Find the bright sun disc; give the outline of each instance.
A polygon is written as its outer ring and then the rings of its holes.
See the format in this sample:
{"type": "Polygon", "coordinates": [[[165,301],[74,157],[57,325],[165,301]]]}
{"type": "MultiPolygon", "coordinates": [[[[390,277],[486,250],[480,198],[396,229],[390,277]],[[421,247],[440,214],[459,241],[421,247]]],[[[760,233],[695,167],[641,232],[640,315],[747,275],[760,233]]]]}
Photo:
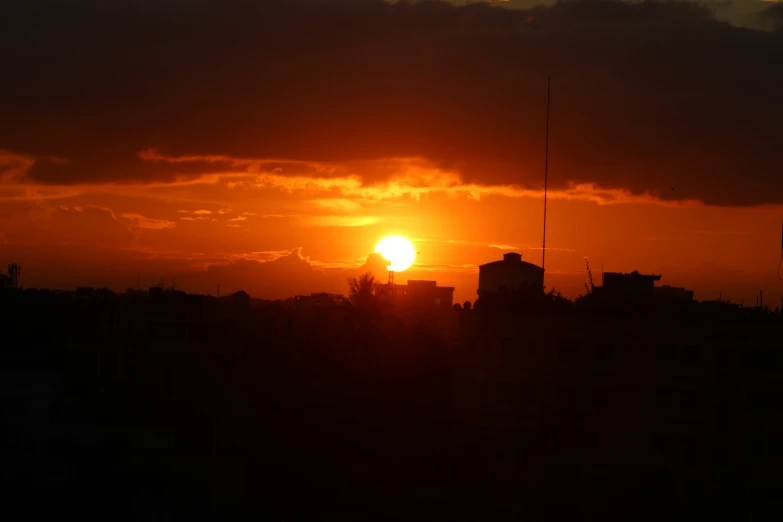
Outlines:
{"type": "Polygon", "coordinates": [[[375,253],[380,253],[390,264],[387,269],[394,272],[400,272],[405,270],[411,266],[415,260],[416,252],[412,243],[408,240],[399,236],[390,236],[381,240],[375,249],[375,253]]]}

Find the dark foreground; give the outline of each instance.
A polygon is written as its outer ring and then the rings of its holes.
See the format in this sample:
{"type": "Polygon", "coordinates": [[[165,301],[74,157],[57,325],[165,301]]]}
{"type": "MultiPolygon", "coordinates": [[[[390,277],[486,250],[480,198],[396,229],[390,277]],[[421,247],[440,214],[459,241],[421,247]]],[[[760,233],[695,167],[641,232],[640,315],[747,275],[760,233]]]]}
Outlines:
{"type": "Polygon", "coordinates": [[[187,319],[158,321],[140,300],[137,308],[111,301],[60,299],[4,299],[1,360],[3,508],[13,520],[54,516],[93,520],[676,520],[780,520],[782,458],[780,319],[764,313],[730,319],[696,315],[669,317],[545,313],[535,317],[462,311],[420,319],[358,316],[343,311],[255,310],[227,303],[198,324],[187,319]]]}

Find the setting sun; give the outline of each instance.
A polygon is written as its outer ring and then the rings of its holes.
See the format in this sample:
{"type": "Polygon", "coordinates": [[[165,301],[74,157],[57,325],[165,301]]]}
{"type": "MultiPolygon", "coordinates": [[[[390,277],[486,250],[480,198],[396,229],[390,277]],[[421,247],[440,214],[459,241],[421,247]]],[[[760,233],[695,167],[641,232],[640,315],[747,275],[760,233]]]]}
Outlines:
{"type": "Polygon", "coordinates": [[[409,268],[413,263],[415,259],[416,253],[414,246],[408,239],[398,236],[390,236],[381,240],[374,251],[381,254],[390,264],[387,269],[394,272],[400,272],[409,268]]]}

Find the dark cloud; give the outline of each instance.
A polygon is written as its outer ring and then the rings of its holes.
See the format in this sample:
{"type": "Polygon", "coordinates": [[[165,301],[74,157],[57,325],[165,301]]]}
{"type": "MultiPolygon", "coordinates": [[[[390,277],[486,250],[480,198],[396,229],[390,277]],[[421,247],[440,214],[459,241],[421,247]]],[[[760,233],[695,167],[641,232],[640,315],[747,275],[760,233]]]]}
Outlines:
{"type": "MultiPolygon", "coordinates": [[[[156,180],[214,170],[216,166],[142,161],[137,153],[152,148],[169,155],[189,154],[336,161],[417,155],[460,170],[469,182],[541,184],[546,73],[553,74],[551,183],[592,182],[604,187],[659,192],[666,198],[699,198],[709,203],[744,205],[783,201],[783,178],[780,174],[783,110],[783,34],[736,28],[714,20],[708,10],[695,3],[669,2],[569,1],[527,10],[509,10],[478,4],[455,7],[442,2],[388,3],[378,0],[87,1],[61,2],[31,0],[6,7],[0,25],[0,70],[5,72],[0,88],[0,148],[39,159],[27,176],[45,182],[69,183],[93,180],[156,180]],[[68,158],[68,162],[42,161],[41,157],[68,158]]],[[[780,5],[774,5],[766,16],[779,16],[780,5]]]]}
{"type": "Polygon", "coordinates": [[[255,297],[270,299],[284,299],[295,295],[322,292],[344,293],[346,287],[345,280],[328,274],[314,266],[301,253],[302,248],[297,248],[272,261],[263,262],[241,259],[226,265],[212,265],[205,271],[184,273],[177,278],[182,287],[194,292],[215,293],[217,284],[221,284],[221,292],[228,293],[243,290],[255,297]]]}
{"type": "Polygon", "coordinates": [[[19,228],[8,233],[7,242],[19,244],[42,243],[50,246],[59,245],[68,245],[74,248],[81,248],[87,246],[102,246],[106,248],[127,246],[134,237],[127,224],[122,222],[110,209],[96,206],[72,207],[63,206],[29,212],[24,222],[19,228]]]}
{"type": "Polygon", "coordinates": [[[357,274],[369,273],[372,274],[377,282],[382,283],[386,283],[388,276],[388,270],[389,262],[385,260],[381,254],[375,253],[368,255],[366,262],[358,269],[357,274]]]}

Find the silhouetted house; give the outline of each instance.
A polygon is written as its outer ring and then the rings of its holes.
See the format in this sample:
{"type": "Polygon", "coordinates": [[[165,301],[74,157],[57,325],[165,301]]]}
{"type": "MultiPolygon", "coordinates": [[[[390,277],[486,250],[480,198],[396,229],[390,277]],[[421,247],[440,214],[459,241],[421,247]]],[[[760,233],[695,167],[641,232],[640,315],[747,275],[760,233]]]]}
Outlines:
{"type": "Polygon", "coordinates": [[[543,287],[543,280],[544,272],[542,268],[536,265],[522,261],[522,255],[517,253],[506,253],[502,261],[492,262],[479,266],[479,284],[478,295],[500,293],[502,289],[513,290],[525,287],[543,287]]]}
{"type": "Polygon", "coordinates": [[[8,265],[8,275],[0,274],[0,289],[5,288],[18,288],[18,279],[20,271],[19,265],[14,263],[8,265]]]}
{"type": "Polygon", "coordinates": [[[622,273],[606,272],[603,276],[603,286],[596,289],[599,295],[613,301],[620,301],[646,299],[652,299],[655,295],[655,282],[661,279],[661,275],[647,275],[641,274],[637,271],[630,273],[622,273]]]}
{"type": "Polygon", "coordinates": [[[4,274],[0,274],[0,288],[13,288],[12,282],[11,278],[4,274]]]}
{"type": "Polygon", "coordinates": [[[340,294],[318,293],[313,293],[309,295],[299,295],[294,298],[296,306],[319,307],[342,305],[346,303],[345,297],[340,294]]]}
{"type": "Polygon", "coordinates": [[[427,281],[423,280],[413,281],[409,280],[407,283],[407,296],[408,306],[416,308],[428,308],[432,307],[436,308],[451,309],[453,302],[454,287],[438,287],[436,281],[427,281]]]}
{"type": "Polygon", "coordinates": [[[674,287],[667,285],[653,288],[655,297],[669,298],[687,301],[693,301],[694,295],[694,291],[678,287],[674,287]]]}
{"type": "Polygon", "coordinates": [[[454,287],[443,287],[437,286],[437,281],[413,280],[409,280],[406,285],[400,284],[394,285],[389,289],[388,285],[380,285],[381,288],[389,292],[389,298],[396,308],[413,309],[451,309],[453,304],[453,299],[454,287]]]}

